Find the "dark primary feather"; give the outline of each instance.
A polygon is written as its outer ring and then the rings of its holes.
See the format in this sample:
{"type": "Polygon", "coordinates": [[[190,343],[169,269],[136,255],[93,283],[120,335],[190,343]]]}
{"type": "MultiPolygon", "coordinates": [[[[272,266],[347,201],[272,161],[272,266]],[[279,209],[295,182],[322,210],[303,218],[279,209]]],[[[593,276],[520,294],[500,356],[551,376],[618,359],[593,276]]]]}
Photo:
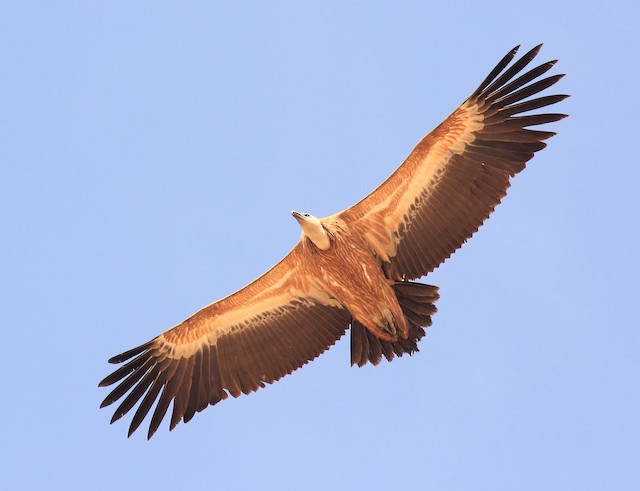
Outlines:
{"type": "Polygon", "coordinates": [[[483,81],[476,90],[470,97],[472,99],[476,97],[483,91],[487,88],[487,87],[496,77],[512,60],[519,49],[521,45],[518,45],[505,55],[502,59],[483,81]]]}
{"type": "MultiPolygon", "coordinates": [[[[430,273],[473,235],[504,197],[510,185],[510,178],[522,170],[534,154],[547,146],[545,141],[555,132],[534,130],[530,127],[557,121],[567,116],[559,113],[522,114],[555,104],[565,99],[568,95],[550,95],[534,97],[558,82],[565,75],[559,74],[540,79],[557,62],[549,61],[520,74],[539,52],[538,45],[508,67],[518,48],[508,53],[465,103],[477,106],[484,121],[484,127],[474,133],[475,139],[469,143],[461,154],[453,155],[445,167],[442,176],[429,192],[417,197],[410,215],[405,217],[406,221],[396,234],[398,243],[395,255],[385,267],[390,277],[396,279],[415,279],[430,273]]],[[[410,157],[425,158],[434,142],[446,138],[449,128],[463,115],[457,110],[418,144],[410,157]]]]}
{"type": "Polygon", "coordinates": [[[138,404],[129,428],[129,436],[139,427],[147,415],[152,412],[148,438],[153,435],[173,403],[169,428],[173,429],[180,421],[188,422],[196,413],[232,395],[236,397],[250,393],[290,373],[316,357],[337,341],[348,327],[349,317],[347,312],[339,308],[316,305],[310,306],[297,305],[290,308],[283,308],[278,315],[265,317],[263,321],[236,329],[220,336],[215,344],[202,344],[193,355],[176,359],[170,355],[171,347],[160,337],[112,358],[118,363],[126,363],[100,382],[100,387],[118,384],[105,398],[101,407],[105,407],[124,397],[113,416],[112,423],[124,416],[138,404]]]}

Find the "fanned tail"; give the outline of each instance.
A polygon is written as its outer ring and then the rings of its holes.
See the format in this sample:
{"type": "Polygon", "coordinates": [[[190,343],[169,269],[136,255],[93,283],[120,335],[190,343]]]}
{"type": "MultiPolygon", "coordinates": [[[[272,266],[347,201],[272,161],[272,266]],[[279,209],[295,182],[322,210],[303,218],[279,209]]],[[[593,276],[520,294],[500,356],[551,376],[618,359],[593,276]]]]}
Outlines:
{"type": "Polygon", "coordinates": [[[394,291],[409,325],[409,335],[407,339],[399,339],[395,342],[383,341],[378,338],[355,319],[351,322],[351,364],[361,367],[369,362],[376,366],[381,360],[383,355],[388,361],[392,361],[395,355],[399,357],[406,353],[410,355],[419,350],[417,344],[420,339],[425,335],[425,328],[432,324],[431,316],[437,311],[435,304],[439,297],[438,287],[430,285],[406,281],[398,281],[393,286],[394,291]]]}

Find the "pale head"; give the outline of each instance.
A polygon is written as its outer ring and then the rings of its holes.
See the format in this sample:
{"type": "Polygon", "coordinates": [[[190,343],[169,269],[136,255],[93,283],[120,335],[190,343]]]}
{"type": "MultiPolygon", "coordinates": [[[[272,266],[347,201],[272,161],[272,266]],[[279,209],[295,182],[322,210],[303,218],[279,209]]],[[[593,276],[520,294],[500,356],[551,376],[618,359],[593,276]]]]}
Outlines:
{"type": "Polygon", "coordinates": [[[316,217],[308,213],[302,213],[292,210],[291,213],[293,217],[297,220],[301,227],[303,235],[310,239],[320,250],[328,250],[330,247],[330,239],[320,220],[316,217]]]}

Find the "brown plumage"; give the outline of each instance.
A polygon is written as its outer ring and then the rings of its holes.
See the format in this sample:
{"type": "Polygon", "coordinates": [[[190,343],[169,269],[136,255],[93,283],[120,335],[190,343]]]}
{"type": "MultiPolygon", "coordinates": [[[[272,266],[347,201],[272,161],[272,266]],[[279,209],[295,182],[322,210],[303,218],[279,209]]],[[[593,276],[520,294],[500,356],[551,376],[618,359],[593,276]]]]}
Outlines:
{"type": "Polygon", "coordinates": [[[154,434],[172,403],[170,430],[181,421],[188,422],[195,413],[228,397],[250,393],[294,371],[332,346],[351,326],[351,362],[360,366],[416,351],[435,310],[439,288],[410,281],[425,276],[445,260],[476,231],[505,195],[511,180],[554,133],[528,128],[564,119],[564,113],[524,114],[563,101],[565,94],[531,98],[557,82],[563,75],[540,78],[555,64],[554,60],[520,74],[539,52],[539,45],[507,68],[518,48],[511,50],[467,100],[418,144],[401,166],[377,189],[348,210],[322,219],[292,211],[302,228],[302,238],[282,261],[245,288],[200,310],[188,319],[145,344],[110,359],[109,363],[125,363],[99,383],[100,387],[118,384],[103,401],[102,408],[122,399],[111,420],[115,422],[137,405],[128,433],[135,431],[150,411],[149,439],[154,434]]]}

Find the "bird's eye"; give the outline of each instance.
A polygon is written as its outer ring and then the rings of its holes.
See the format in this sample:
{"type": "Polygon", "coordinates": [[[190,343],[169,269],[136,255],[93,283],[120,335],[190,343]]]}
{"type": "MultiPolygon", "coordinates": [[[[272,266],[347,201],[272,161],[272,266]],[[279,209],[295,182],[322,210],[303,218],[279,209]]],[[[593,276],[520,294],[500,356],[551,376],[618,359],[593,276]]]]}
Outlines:
{"type": "Polygon", "coordinates": [[[305,217],[309,217],[311,215],[307,213],[304,214],[305,217]]]}

